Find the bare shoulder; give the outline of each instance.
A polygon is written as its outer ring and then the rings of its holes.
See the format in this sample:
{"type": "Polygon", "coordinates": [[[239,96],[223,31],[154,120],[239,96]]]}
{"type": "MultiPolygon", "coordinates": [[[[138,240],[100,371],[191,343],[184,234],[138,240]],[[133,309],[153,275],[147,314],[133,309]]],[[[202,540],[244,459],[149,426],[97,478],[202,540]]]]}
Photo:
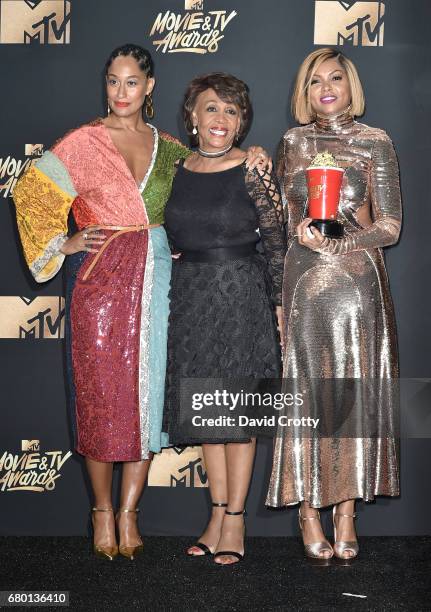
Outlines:
{"type": "Polygon", "coordinates": [[[243,162],[247,159],[247,151],[245,151],[237,147],[234,147],[231,151],[229,161],[233,162],[232,163],[232,167],[243,162]]]}

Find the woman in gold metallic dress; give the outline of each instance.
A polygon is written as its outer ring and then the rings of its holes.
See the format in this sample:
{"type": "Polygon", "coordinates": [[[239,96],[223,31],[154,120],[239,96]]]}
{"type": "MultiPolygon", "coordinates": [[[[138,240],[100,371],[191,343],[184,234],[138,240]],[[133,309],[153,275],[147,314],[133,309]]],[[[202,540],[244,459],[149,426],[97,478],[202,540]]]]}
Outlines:
{"type": "MultiPolygon", "coordinates": [[[[364,96],[358,75],[353,63],[335,49],[321,48],[308,55],[299,70],[292,102],[293,114],[302,126],[288,130],[281,142],[277,165],[277,173],[281,184],[288,226],[288,251],[286,256],[283,292],[284,338],[284,377],[292,379],[365,379],[387,381],[398,378],[397,340],[393,308],[383,256],[382,247],[397,243],[401,224],[401,207],[397,160],[391,140],[384,131],[355,121],[364,112],[364,96]],[[331,152],[339,166],[345,169],[338,210],[338,220],[344,224],[344,237],[326,238],[307,219],[307,190],[305,170],[317,154],[326,151],[331,152]]],[[[353,560],[359,551],[353,522],[355,499],[373,500],[376,495],[394,496],[399,495],[397,445],[382,423],[392,423],[393,402],[390,393],[378,398],[377,430],[384,434],[373,437],[314,437],[280,432],[276,440],[267,504],[276,507],[301,503],[299,516],[306,556],[326,565],[333,555],[343,563],[353,560]],[[330,545],[323,534],[318,508],[333,505],[334,547],[330,545]]],[[[332,417],[338,401],[334,394],[318,405],[322,421],[332,417]]],[[[368,408],[364,402],[360,409],[366,412],[368,408]]]]}

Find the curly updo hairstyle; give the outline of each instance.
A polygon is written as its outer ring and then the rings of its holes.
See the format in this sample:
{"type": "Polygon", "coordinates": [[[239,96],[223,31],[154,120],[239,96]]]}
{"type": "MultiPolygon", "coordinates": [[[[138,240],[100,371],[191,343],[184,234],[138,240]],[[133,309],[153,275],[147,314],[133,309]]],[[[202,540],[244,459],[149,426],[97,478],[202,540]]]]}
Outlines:
{"type": "Polygon", "coordinates": [[[110,55],[105,65],[104,74],[106,76],[113,61],[120,56],[131,56],[136,60],[140,68],[146,75],[149,79],[154,76],[154,64],[151,55],[148,50],[138,45],[132,44],[125,44],[114,49],[110,55]]]}
{"type": "Polygon", "coordinates": [[[203,92],[212,88],[219,98],[225,102],[234,104],[239,108],[241,121],[238,135],[237,142],[241,142],[245,137],[251,124],[253,114],[252,107],[249,95],[249,89],[246,83],[230,74],[219,72],[214,72],[197,77],[191,81],[184,96],[183,109],[183,116],[186,129],[193,144],[197,144],[198,138],[192,133],[193,127],[192,113],[195,107],[198,96],[203,92]]]}

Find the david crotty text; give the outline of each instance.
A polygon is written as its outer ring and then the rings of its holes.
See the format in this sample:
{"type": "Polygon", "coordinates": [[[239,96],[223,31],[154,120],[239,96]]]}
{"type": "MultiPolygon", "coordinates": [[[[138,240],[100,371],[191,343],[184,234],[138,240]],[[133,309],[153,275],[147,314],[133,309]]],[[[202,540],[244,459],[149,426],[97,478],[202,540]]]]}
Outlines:
{"type": "Polygon", "coordinates": [[[238,417],[230,416],[219,416],[215,418],[206,418],[196,414],[192,419],[193,426],[198,427],[233,427],[237,426],[262,427],[273,427],[277,425],[281,427],[311,427],[315,429],[319,423],[319,419],[314,419],[310,417],[290,418],[285,415],[281,415],[276,418],[274,415],[270,417],[266,416],[259,418],[252,418],[245,415],[239,415],[238,417]]]}

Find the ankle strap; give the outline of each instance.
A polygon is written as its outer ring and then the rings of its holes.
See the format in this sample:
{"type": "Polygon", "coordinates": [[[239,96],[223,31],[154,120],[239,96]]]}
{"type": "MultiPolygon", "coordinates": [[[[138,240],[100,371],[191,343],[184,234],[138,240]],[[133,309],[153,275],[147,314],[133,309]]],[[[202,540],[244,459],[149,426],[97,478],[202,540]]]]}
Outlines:
{"type": "Polygon", "coordinates": [[[234,516],[239,515],[244,515],[246,514],[246,510],[244,509],[241,511],[234,512],[230,511],[227,511],[226,509],[225,514],[228,515],[234,516]]]}
{"type": "Polygon", "coordinates": [[[299,511],[299,517],[302,521],[309,520],[320,520],[320,513],[321,512],[317,511],[317,516],[311,517],[303,516],[300,510],[299,511]]]}
{"type": "Polygon", "coordinates": [[[120,509],[119,508],[118,513],[137,513],[141,510],[139,508],[131,509],[125,508],[124,509],[120,509]]]}
{"type": "Polygon", "coordinates": [[[113,512],[113,508],[101,508],[93,507],[92,510],[94,512],[113,512]]]}
{"type": "Polygon", "coordinates": [[[212,502],[212,507],[227,507],[228,504],[226,503],[222,503],[212,502]]]}
{"type": "Polygon", "coordinates": [[[343,514],[335,513],[335,516],[341,517],[352,518],[356,518],[356,513],[355,513],[352,515],[343,514]]]}

